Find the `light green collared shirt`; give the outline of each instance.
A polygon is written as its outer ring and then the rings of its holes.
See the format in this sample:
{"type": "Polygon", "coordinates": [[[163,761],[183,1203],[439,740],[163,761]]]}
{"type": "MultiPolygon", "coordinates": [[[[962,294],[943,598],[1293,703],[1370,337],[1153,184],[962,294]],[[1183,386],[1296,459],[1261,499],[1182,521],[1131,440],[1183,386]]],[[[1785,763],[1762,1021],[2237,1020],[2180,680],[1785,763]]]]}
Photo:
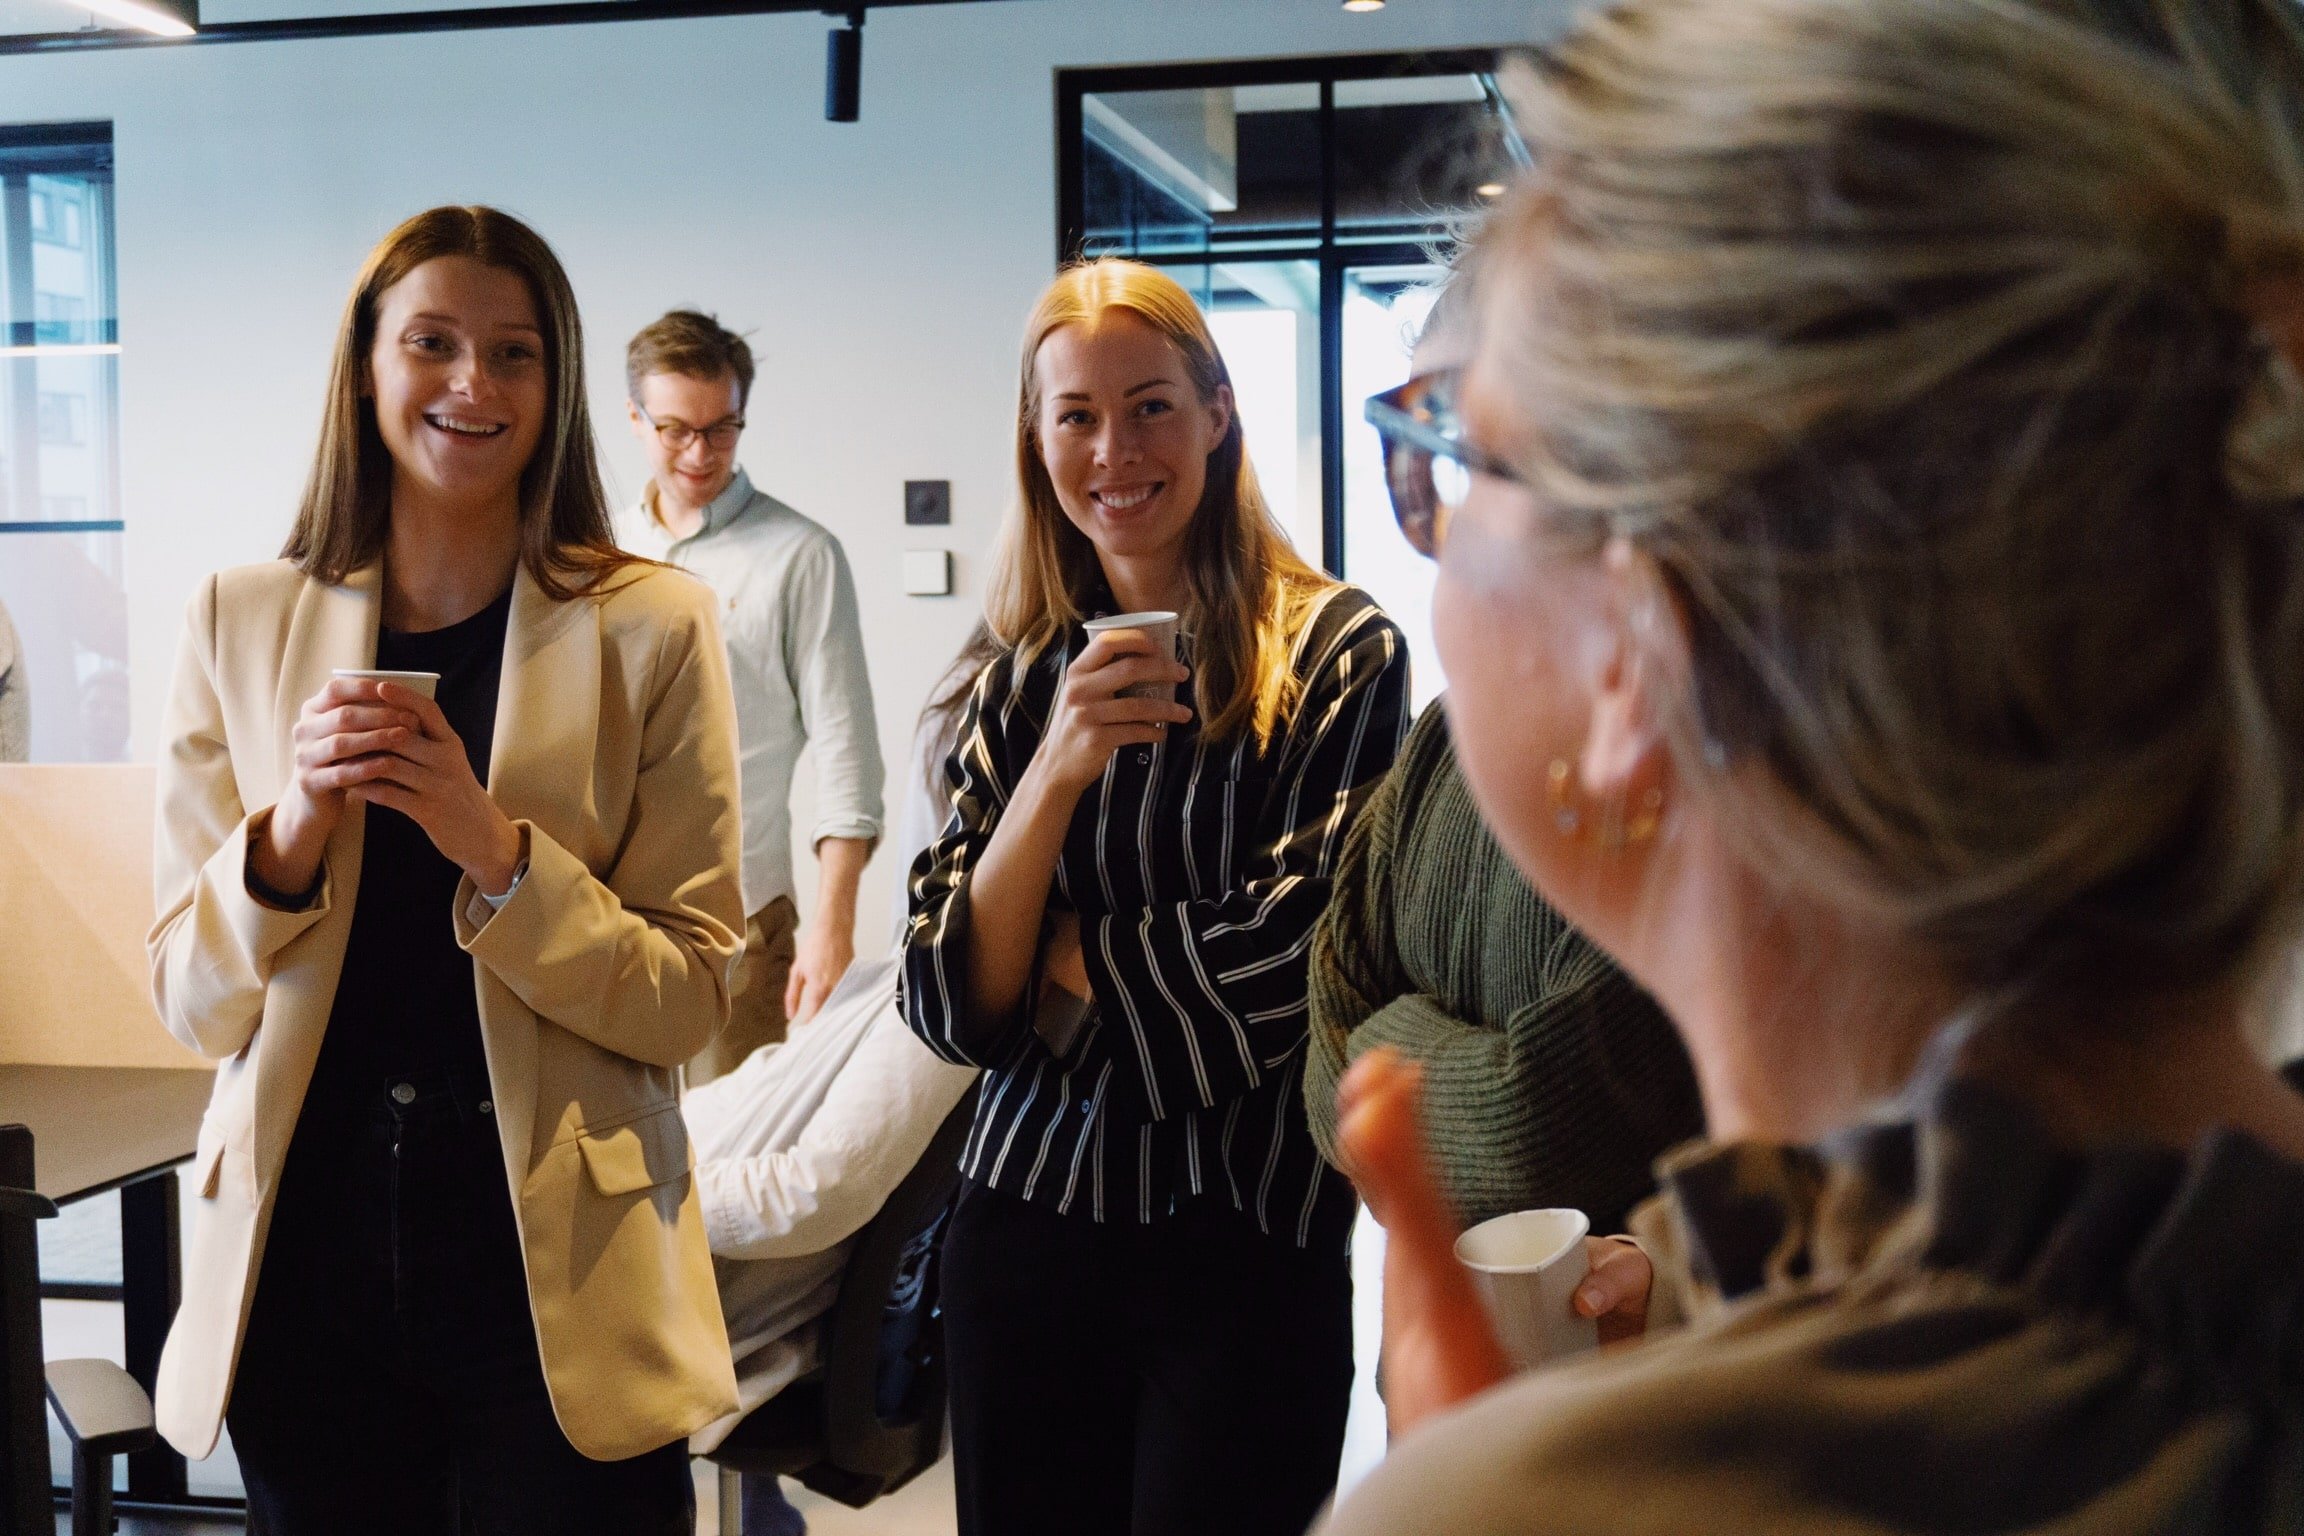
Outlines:
{"type": "Polygon", "coordinates": [[[809,846],[830,836],[875,841],[882,833],[884,774],[853,581],[840,543],[825,528],[757,489],[742,469],[707,509],[701,530],[676,541],[654,516],[655,486],[617,520],[618,539],[626,549],[689,570],[718,593],[740,737],[744,896],[748,913],[794,893],[790,796],[794,770],[803,746],[815,751],[819,802],[809,846]]]}

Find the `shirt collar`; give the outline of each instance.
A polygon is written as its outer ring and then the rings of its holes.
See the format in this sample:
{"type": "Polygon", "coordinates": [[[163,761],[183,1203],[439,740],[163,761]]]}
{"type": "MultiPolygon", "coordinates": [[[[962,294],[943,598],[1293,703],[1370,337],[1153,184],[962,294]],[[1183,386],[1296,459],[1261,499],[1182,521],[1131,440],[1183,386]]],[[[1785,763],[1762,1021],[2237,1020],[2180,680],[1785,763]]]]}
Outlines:
{"type": "MultiPolygon", "coordinates": [[[[692,539],[718,532],[729,524],[749,503],[754,493],[747,471],[739,465],[728,486],[706,507],[703,521],[696,533],[687,537],[692,539]]],[[[659,489],[652,482],[649,488],[647,509],[650,519],[661,530],[664,526],[656,510],[659,489]]]]}

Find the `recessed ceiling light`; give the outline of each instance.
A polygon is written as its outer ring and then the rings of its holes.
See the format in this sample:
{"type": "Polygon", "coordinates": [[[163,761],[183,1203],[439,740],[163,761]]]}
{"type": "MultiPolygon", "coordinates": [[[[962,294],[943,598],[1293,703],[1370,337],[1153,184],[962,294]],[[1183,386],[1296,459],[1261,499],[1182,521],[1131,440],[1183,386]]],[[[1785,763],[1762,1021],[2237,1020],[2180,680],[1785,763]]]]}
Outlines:
{"type": "Polygon", "coordinates": [[[1478,196],[1491,199],[1501,196],[1506,190],[1505,185],[1499,182],[1490,182],[1479,185],[1475,190],[1478,196]]]}
{"type": "Polygon", "coordinates": [[[123,24],[166,37],[190,37],[196,30],[189,17],[196,17],[197,12],[193,5],[157,3],[153,0],[75,0],[76,7],[96,13],[123,24]]]}
{"type": "Polygon", "coordinates": [[[1343,0],[1343,9],[1348,12],[1362,13],[1379,11],[1384,8],[1387,0],[1343,0]]]}

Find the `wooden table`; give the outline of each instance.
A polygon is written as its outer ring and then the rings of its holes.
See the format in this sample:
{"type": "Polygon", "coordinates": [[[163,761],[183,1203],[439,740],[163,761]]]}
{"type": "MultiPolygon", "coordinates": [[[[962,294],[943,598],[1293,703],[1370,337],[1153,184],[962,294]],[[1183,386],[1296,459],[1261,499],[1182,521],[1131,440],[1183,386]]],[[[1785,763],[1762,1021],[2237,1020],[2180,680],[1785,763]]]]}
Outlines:
{"type": "MultiPolygon", "coordinates": [[[[127,1068],[0,1065],[0,1121],[28,1125],[35,1138],[35,1171],[39,1192],[62,1204],[118,1189],[121,1195],[122,1279],[126,1368],[150,1393],[154,1388],[160,1353],[181,1296],[181,1234],[175,1166],[191,1158],[214,1076],[206,1068],[127,1068]]],[[[186,1463],[165,1442],[128,1458],[128,1497],[119,1507],[181,1505],[187,1501],[186,1463]]]]}

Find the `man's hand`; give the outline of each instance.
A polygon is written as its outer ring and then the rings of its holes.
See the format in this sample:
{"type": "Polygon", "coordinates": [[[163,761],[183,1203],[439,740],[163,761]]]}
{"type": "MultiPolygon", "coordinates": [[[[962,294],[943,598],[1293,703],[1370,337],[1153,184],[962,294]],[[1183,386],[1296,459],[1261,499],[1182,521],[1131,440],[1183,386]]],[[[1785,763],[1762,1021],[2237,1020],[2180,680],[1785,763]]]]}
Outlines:
{"type": "Polygon", "coordinates": [[[784,999],[785,1014],[790,1025],[803,1024],[819,1010],[855,958],[851,926],[821,918],[800,928],[784,999]]]}
{"type": "Polygon", "coordinates": [[[800,930],[784,996],[784,1010],[788,1026],[805,1022],[821,1008],[854,959],[854,930],[858,885],[874,845],[870,840],[829,836],[818,839],[815,848],[819,869],[816,911],[800,930]]]}

